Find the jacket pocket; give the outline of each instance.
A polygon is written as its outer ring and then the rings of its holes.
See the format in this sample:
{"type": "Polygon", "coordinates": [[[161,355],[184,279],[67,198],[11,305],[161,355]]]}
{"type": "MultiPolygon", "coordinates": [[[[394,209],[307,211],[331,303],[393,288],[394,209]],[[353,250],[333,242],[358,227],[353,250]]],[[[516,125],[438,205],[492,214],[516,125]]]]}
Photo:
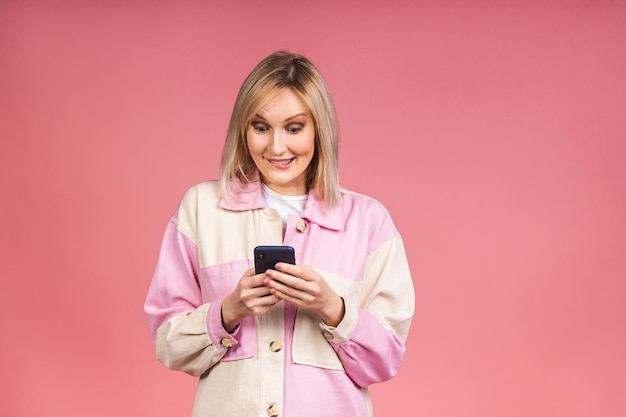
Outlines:
{"type": "MultiPolygon", "coordinates": [[[[318,315],[310,310],[298,309],[296,316],[292,349],[292,354],[293,362],[299,364],[314,366],[327,369],[342,370],[344,369],[342,364],[334,349],[324,336],[320,327],[320,320],[318,315]]],[[[335,274],[318,270],[318,272],[325,279],[332,289],[338,293],[347,302],[355,303],[357,301],[361,283],[356,281],[352,281],[335,274]]]]}
{"type": "Polygon", "coordinates": [[[203,303],[212,302],[225,297],[233,291],[246,270],[250,267],[250,260],[244,259],[222,264],[205,267],[200,269],[199,278],[199,282],[201,289],[203,303]]]}

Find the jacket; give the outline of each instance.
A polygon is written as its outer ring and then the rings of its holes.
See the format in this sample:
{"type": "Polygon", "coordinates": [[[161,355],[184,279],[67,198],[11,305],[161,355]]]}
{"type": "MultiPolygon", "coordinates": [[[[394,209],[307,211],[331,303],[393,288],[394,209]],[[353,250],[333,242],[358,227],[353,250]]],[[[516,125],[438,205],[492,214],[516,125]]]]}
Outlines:
{"type": "Polygon", "coordinates": [[[414,310],[414,289],[402,241],[386,209],[374,199],[344,190],[340,205],[331,211],[311,190],[301,217],[289,216],[283,238],[282,222],[276,210],[265,207],[261,185],[259,181],[247,184],[230,183],[235,198],[220,198],[217,182],[205,182],[191,188],[184,196],[166,229],[159,257],[145,303],[145,310],[158,358],[166,367],[200,377],[192,417],[211,416],[363,417],[373,415],[367,386],[390,379],[398,372],[404,357],[406,340],[414,310]],[[256,245],[282,245],[294,246],[297,264],[311,265],[345,301],[345,316],[336,328],[328,326],[311,312],[282,301],[263,315],[244,319],[232,335],[221,326],[221,301],[235,289],[244,271],[253,266],[253,250],[256,245]]]}

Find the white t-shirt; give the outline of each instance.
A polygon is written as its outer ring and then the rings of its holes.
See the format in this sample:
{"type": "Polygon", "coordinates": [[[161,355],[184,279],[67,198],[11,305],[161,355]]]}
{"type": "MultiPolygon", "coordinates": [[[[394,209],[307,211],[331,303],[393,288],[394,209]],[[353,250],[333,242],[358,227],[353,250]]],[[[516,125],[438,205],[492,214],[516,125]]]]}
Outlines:
{"type": "Polygon", "coordinates": [[[276,192],[269,188],[267,185],[263,184],[263,194],[267,207],[276,209],[280,215],[283,225],[283,232],[286,226],[288,215],[294,215],[298,216],[303,212],[308,195],[295,196],[289,195],[283,195],[276,192]]]}

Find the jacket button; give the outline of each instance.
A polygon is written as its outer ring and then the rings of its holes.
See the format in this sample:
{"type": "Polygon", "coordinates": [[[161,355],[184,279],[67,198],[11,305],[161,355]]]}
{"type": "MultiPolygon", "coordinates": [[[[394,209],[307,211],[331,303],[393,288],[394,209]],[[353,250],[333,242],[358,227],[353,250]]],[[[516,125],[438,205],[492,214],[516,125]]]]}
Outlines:
{"type": "Polygon", "coordinates": [[[296,229],[301,233],[305,232],[307,228],[307,223],[302,220],[301,220],[296,223],[296,229]]]}
{"type": "Polygon", "coordinates": [[[224,348],[228,348],[232,347],[233,344],[231,340],[227,338],[222,338],[220,342],[221,344],[224,348]]]}
{"type": "Polygon", "coordinates": [[[267,410],[267,412],[268,416],[272,417],[276,417],[280,415],[280,408],[277,403],[276,405],[275,403],[269,406],[267,410]]]}
{"type": "Polygon", "coordinates": [[[277,340],[273,340],[269,345],[269,348],[271,352],[278,352],[282,349],[283,345],[281,341],[277,340]]]}

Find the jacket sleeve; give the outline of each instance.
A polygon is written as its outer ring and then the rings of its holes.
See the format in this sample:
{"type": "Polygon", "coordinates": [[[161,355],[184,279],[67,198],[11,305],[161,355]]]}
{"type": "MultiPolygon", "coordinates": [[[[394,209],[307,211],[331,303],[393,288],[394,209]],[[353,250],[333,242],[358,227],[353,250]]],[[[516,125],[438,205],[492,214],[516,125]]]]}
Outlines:
{"type": "Polygon", "coordinates": [[[382,244],[368,256],[364,270],[363,287],[358,301],[345,299],[345,315],[341,323],[336,327],[321,325],[324,334],[339,357],[347,374],[359,386],[366,387],[373,383],[386,381],[397,373],[403,361],[405,350],[405,343],[414,311],[415,295],[407,259],[401,237],[396,233],[393,237],[382,244]]]}
{"type": "Polygon", "coordinates": [[[221,300],[203,304],[201,291],[198,281],[198,256],[197,247],[189,237],[178,228],[175,215],[167,226],[157,264],[148,292],[144,306],[152,339],[156,346],[157,359],[170,369],[180,370],[195,376],[201,375],[220,360],[227,351],[227,346],[237,345],[236,334],[230,335],[221,325],[221,300]]]}

